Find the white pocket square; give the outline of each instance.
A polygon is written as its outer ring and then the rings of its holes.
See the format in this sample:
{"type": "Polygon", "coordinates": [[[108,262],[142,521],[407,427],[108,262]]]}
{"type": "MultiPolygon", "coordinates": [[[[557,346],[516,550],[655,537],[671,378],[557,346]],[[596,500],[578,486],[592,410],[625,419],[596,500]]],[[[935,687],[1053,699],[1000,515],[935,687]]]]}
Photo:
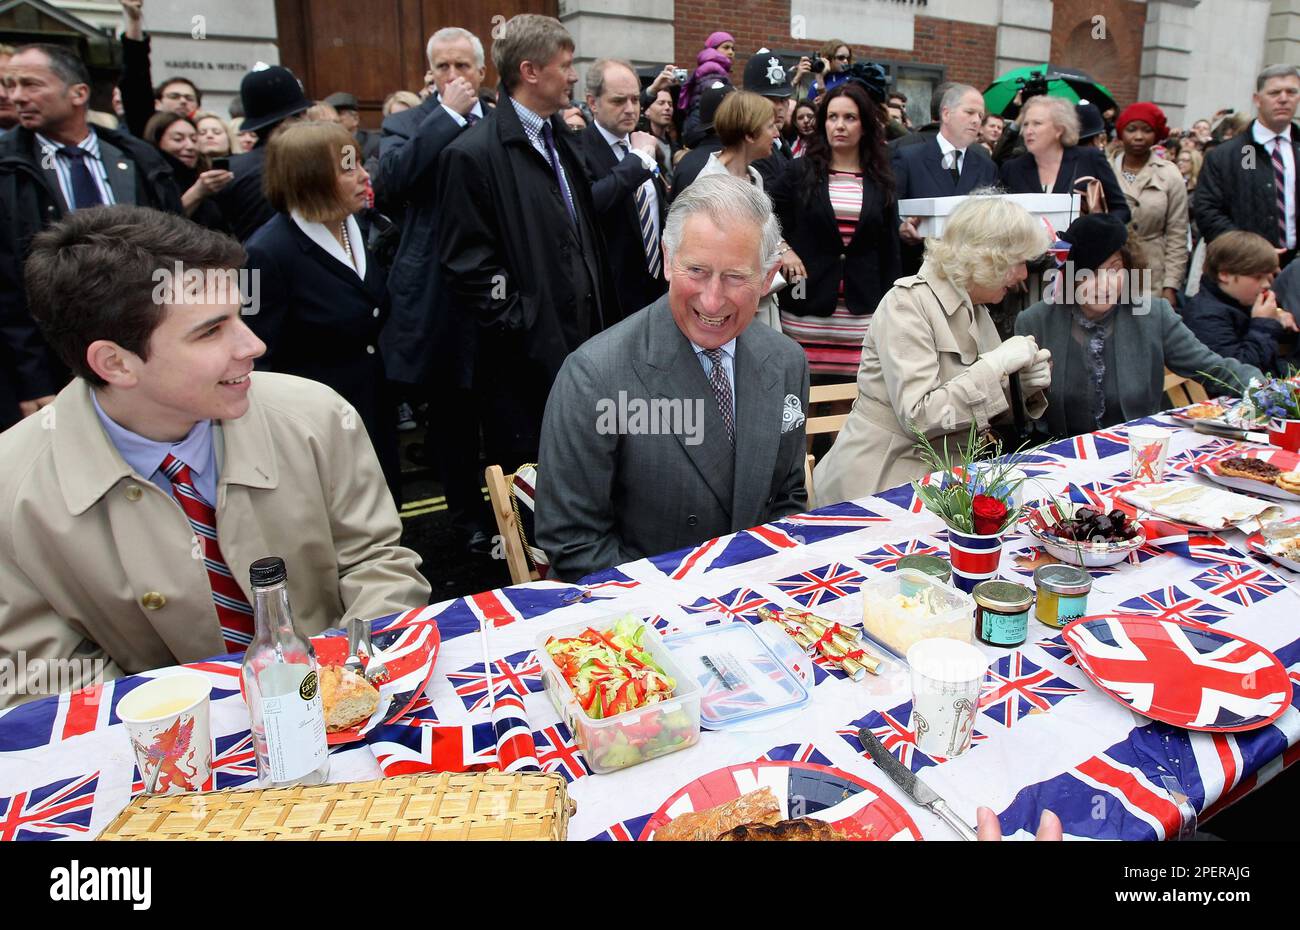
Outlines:
{"type": "Polygon", "coordinates": [[[783,408],[781,433],[786,433],[804,424],[805,416],[798,396],[792,393],[786,395],[783,408]]]}

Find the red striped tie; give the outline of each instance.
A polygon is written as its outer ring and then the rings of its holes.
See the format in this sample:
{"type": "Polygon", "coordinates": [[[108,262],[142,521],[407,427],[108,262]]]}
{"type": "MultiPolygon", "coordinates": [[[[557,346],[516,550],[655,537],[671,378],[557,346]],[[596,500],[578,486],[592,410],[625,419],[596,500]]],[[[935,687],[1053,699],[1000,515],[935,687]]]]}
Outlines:
{"type": "Polygon", "coordinates": [[[202,540],[204,560],[226,649],[232,653],[245,651],[251,641],[254,630],[253,611],[223,558],[217,538],[215,509],[199,495],[194,485],[190,467],[169,453],[160,468],[172,484],[174,495],[188,519],[197,537],[202,540]]]}

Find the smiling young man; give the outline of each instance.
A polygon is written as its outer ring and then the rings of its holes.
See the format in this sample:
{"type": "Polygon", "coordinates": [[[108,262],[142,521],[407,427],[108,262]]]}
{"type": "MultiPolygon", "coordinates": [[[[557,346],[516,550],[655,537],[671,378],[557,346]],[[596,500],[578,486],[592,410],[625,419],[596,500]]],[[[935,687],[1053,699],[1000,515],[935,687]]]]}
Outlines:
{"type": "MultiPolygon", "coordinates": [[[[285,558],[297,625],[314,634],[354,617],[373,618],[426,604],[430,587],[417,571],[419,557],[399,544],[401,525],[366,432],[338,394],[313,381],[252,370],[266,347],[241,320],[238,290],[228,283],[245,258],[238,243],[183,219],[140,207],[83,209],[35,238],[25,276],[32,310],[54,349],[77,377],[48,407],[0,436],[0,638],[6,654],[32,660],[100,664],[106,678],[243,650],[253,631],[248,566],[265,555],[285,558]],[[180,267],[188,280],[170,280],[180,267]],[[201,275],[204,288],[189,287],[201,275]]],[[[0,707],[34,695],[21,688],[0,695],[0,707]]]]}
{"type": "Polygon", "coordinates": [[[690,545],[806,510],[804,416],[810,377],[805,353],[794,341],[764,325],[750,325],[778,267],[779,228],[766,195],[729,174],[700,177],[674,200],[664,228],[664,264],[670,284],[666,296],[581,347],[566,362],[547,401],[536,491],[536,539],[560,579],[575,579],[632,560],[690,545]],[[611,403],[621,409],[617,417],[608,416],[611,403]]]}

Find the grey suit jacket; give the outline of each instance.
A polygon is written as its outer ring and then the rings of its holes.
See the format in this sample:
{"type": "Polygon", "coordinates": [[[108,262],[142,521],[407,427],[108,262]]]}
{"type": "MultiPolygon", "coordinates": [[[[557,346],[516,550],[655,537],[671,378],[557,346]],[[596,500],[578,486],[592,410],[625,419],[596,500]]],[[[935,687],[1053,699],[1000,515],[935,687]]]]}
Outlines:
{"type": "Polygon", "coordinates": [[[719,407],[699,359],[673,319],[666,296],[592,339],[568,357],[549,395],[542,431],[536,494],[536,537],[558,577],[569,581],[632,560],[696,544],[808,509],[804,482],[805,430],[810,371],[803,350],[788,337],[753,322],[737,339],[735,355],[735,449],[727,439],[719,407]],[[637,423],[636,412],[671,409],[670,401],[682,401],[675,431],[658,416],[637,423]]]}

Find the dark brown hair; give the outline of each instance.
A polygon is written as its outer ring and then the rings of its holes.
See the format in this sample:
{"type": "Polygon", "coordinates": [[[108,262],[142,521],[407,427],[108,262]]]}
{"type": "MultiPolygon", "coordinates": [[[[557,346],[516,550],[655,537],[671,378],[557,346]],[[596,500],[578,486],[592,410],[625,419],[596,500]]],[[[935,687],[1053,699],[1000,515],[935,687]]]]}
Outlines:
{"type": "Polygon", "coordinates": [[[172,274],[178,262],[185,269],[221,270],[242,268],[246,252],[237,241],[177,215],[131,205],[79,209],[35,236],[24,268],[28,307],[52,348],[73,373],[100,387],[105,383],[86,363],[86,349],[97,340],[110,340],[147,361],[151,335],[163,318],[164,306],[155,300],[160,269],[172,274]]]}
{"type": "Polygon", "coordinates": [[[274,135],[268,146],[263,180],[267,199],[278,212],[288,213],[296,209],[308,222],[320,222],[354,212],[354,208],[339,189],[339,172],[345,158],[350,157],[358,167],[361,163],[361,153],[353,136],[337,122],[293,122],[274,135]]]}
{"type": "Polygon", "coordinates": [[[1242,230],[1233,230],[1217,237],[1207,248],[1204,266],[1205,274],[1217,282],[1217,274],[1260,275],[1277,271],[1279,266],[1276,250],[1268,240],[1255,233],[1242,230]]]}
{"type": "Polygon", "coordinates": [[[831,159],[831,148],[826,132],[826,122],[830,102],[839,97],[847,97],[856,104],[862,129],[858,147],[859,164],[863,174],[881,190],[887,203],[892,201],[895,185],[881,121],[882,110],[871,98],[863,85],[858,81],[851,79],[838,85],[818,99],[816,131],[809,139],[804,157],[808,160],[813,170],[806,174],[808,188],[804,192],[807,197],[812,195],[811,188],[827,181],[831,159]]]}

